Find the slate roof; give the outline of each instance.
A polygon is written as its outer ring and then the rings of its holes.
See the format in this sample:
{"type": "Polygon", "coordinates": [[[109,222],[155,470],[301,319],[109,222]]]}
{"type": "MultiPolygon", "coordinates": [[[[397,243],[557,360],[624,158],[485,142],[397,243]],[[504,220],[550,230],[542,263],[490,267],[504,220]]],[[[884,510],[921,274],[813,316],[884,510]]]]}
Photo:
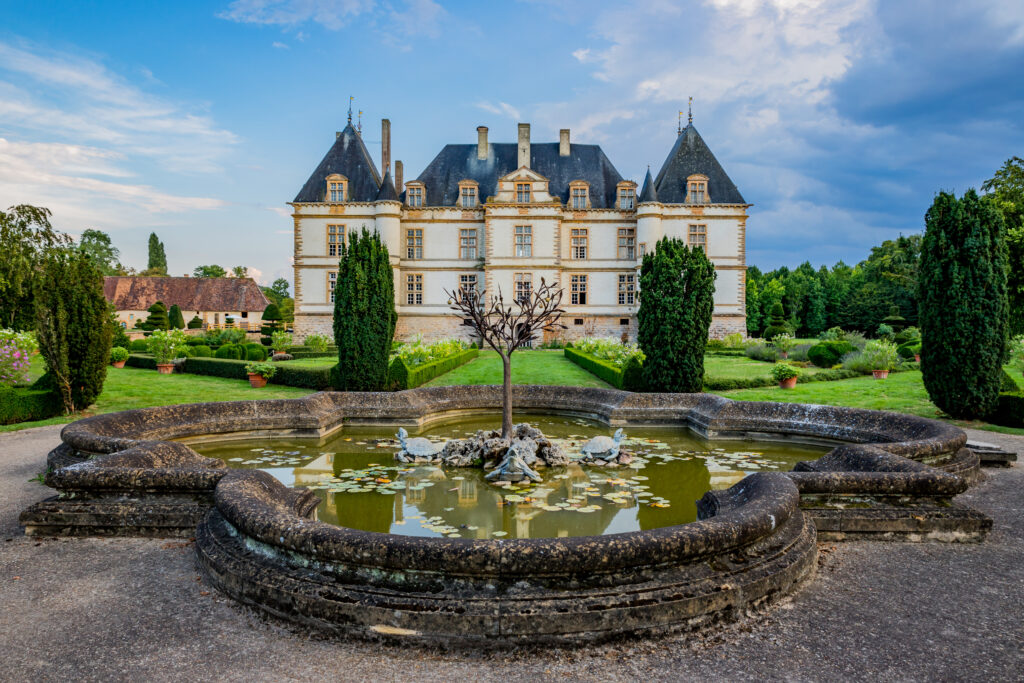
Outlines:
{"type": "Polygon", "coordinates": [[[638,203],[653,202],[658,202],[658,196],[654,186],[654,181],[652,178],[649,167],[648,167],[640,195],[639,194],[638,203]]]}
{"type": "Polygon", "coordinates": [[[746,204],[741,194],[692,124],[679,135],[655,181],[654,186],[659,201],[663,203],[684,203],[687,193],[686,178],[693,174],[705,174],[708,178],[708,190],[711,204],[746,204]]]}
{"type": "Polygon", "coordinates": [[[398,201],[398,195],[391,177],[390,170],[386,170],[378,192],[375,197],[374,201],[398,201]]]}
{"type": "Polygon", "coordinates": [[[328,175],[338,173],[348,178],[348,201],[373,202],[377,195],[381,184],[381,177],[360,136],[349,122],[313,173],[296,196],[293,202],[323,202],[326,198],[326,179],[328,175]]]}
{"type": "Polygon", "coordinates": [[[146,310],[157,301],[161,301],[169,308],[176,303],[185,314],[191,311],[245,311],[262,312],[270,303],[255,281],[249,278],[138,277],[112,276],[104,278],[104,295],[119,311],[130,310],[146,310]]]}
{"type": "MultiPolygon", "coordinates": [[[[425,206],[456,206],[458,198],[458,181],[469,179],[478,182],[481,201],[496,194],[498,179],[518,169],[518,148],[516,143],[490,143],[488,159],[484,160],[477,159],[477,144],[447,144],[416,179],[425,185],[425,206]]],[[[530,169],[549,179],[549,193],[565,202],[569,200],[569,183],[575,180],[584,180],[590,184],[590,199],[592,208],[614,208],[616,199],[616,184],[624,180],[598,145],[570,144],[570,155],[563,157],[559,155],[559,143],[531,143],[530,169]]]]}

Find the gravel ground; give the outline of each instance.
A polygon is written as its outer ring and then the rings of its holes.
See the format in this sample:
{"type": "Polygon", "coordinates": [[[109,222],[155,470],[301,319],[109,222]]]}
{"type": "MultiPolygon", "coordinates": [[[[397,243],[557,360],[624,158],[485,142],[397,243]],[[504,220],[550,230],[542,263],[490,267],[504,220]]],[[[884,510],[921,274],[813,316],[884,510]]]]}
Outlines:
{"type": "MultiPolygon", "coordinates": [[[[50,493],[30,478],[44,468],[46,452],[58,443],[59,426],[0,434],[0,680],[303,680],[328,677],[347,681],[388,679],[509,680],[513,679],[662,680],[1023,680],[1024,672],[1024,516],[1022,467],[988,471],[988,479],[963,496],[964,502],[988,513],[996,522],[988,542],[978,545],[872,543],[824,544],[818,576],[796,596],[764,617],[698,637],[631,641],[580,650],[487,653],[443,652],[348,641],[311,638],[265,620],[225,599],[203,584],[195,569],[192,544],[182,541],[123,539],[28,539],[17,525],[18,512],[50,493]]],[[[1024,450],[1024,438],[974,431],[971,438],[1024,450]]]]}

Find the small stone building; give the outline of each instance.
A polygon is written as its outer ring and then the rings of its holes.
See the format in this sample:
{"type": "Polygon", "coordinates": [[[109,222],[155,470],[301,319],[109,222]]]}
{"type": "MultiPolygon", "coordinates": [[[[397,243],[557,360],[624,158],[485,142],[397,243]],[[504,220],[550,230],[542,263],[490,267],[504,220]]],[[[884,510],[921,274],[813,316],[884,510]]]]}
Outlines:
{"type": "Polygon", "coordinates": [[[257,331],[262,323],[262,315],[269,301],[255,281],[250,278],[137,277],[113,276],[104,278],[104,296],[114,304],[120,322],[128,329],[134,328],[138,320],[145,320],[149,315],[148,308],[160,300],[169,308],[176,304],[181,310],[186,324],[196,315],[202,320],[205,328],[223,328],[228,317],[233,318],[235,326],[245,330],[257,331]]]}

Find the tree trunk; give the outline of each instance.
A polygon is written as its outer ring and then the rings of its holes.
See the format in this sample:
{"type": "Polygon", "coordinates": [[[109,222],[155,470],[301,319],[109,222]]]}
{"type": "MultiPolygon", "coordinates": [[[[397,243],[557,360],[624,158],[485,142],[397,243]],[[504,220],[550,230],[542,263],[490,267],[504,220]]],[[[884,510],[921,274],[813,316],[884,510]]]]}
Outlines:
{"type": "Polygon", "coordinates": [[[512,393],[510,356],[502,354],[503,368],[503,402],[502,425],[502,438],[510,438],[512,430],[512,393]]]}

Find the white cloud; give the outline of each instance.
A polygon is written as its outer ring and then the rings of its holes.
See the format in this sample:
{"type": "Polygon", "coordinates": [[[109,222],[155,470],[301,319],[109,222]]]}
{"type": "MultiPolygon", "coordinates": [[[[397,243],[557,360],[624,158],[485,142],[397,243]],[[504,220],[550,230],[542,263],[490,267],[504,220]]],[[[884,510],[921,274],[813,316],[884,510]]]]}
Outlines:
{"type": "Polygon", "coordinates": [[[291,26],[313,21],[333,30],[341,29],[353,19],[373,9],[376,3],[372,0],[235,0],[218,16],[235,22],[291,26]]]}
{"type": "Polygon", "coordinates": [[[284,49],[286,50],[291,48],[286,44],[282,42],[278,41],[274,41],[271,46],[278,49],[284,49]]]}
{"type": "Polygon", "coordinates": [[[486,101],[481,101],[475,105],[480,109],[498,115],[502,115],[514,120],[521,120],[521,115],[520,111],[508,103],[504,102],[500,102],[496,105],[486,101]]]}
{"type": "Polygon", "coordinates": [[[585,63],[587,62],[591,51],[589,48],[582,48],[576,50],[572,52],[572,56],[580,62],[585,63]]]}

